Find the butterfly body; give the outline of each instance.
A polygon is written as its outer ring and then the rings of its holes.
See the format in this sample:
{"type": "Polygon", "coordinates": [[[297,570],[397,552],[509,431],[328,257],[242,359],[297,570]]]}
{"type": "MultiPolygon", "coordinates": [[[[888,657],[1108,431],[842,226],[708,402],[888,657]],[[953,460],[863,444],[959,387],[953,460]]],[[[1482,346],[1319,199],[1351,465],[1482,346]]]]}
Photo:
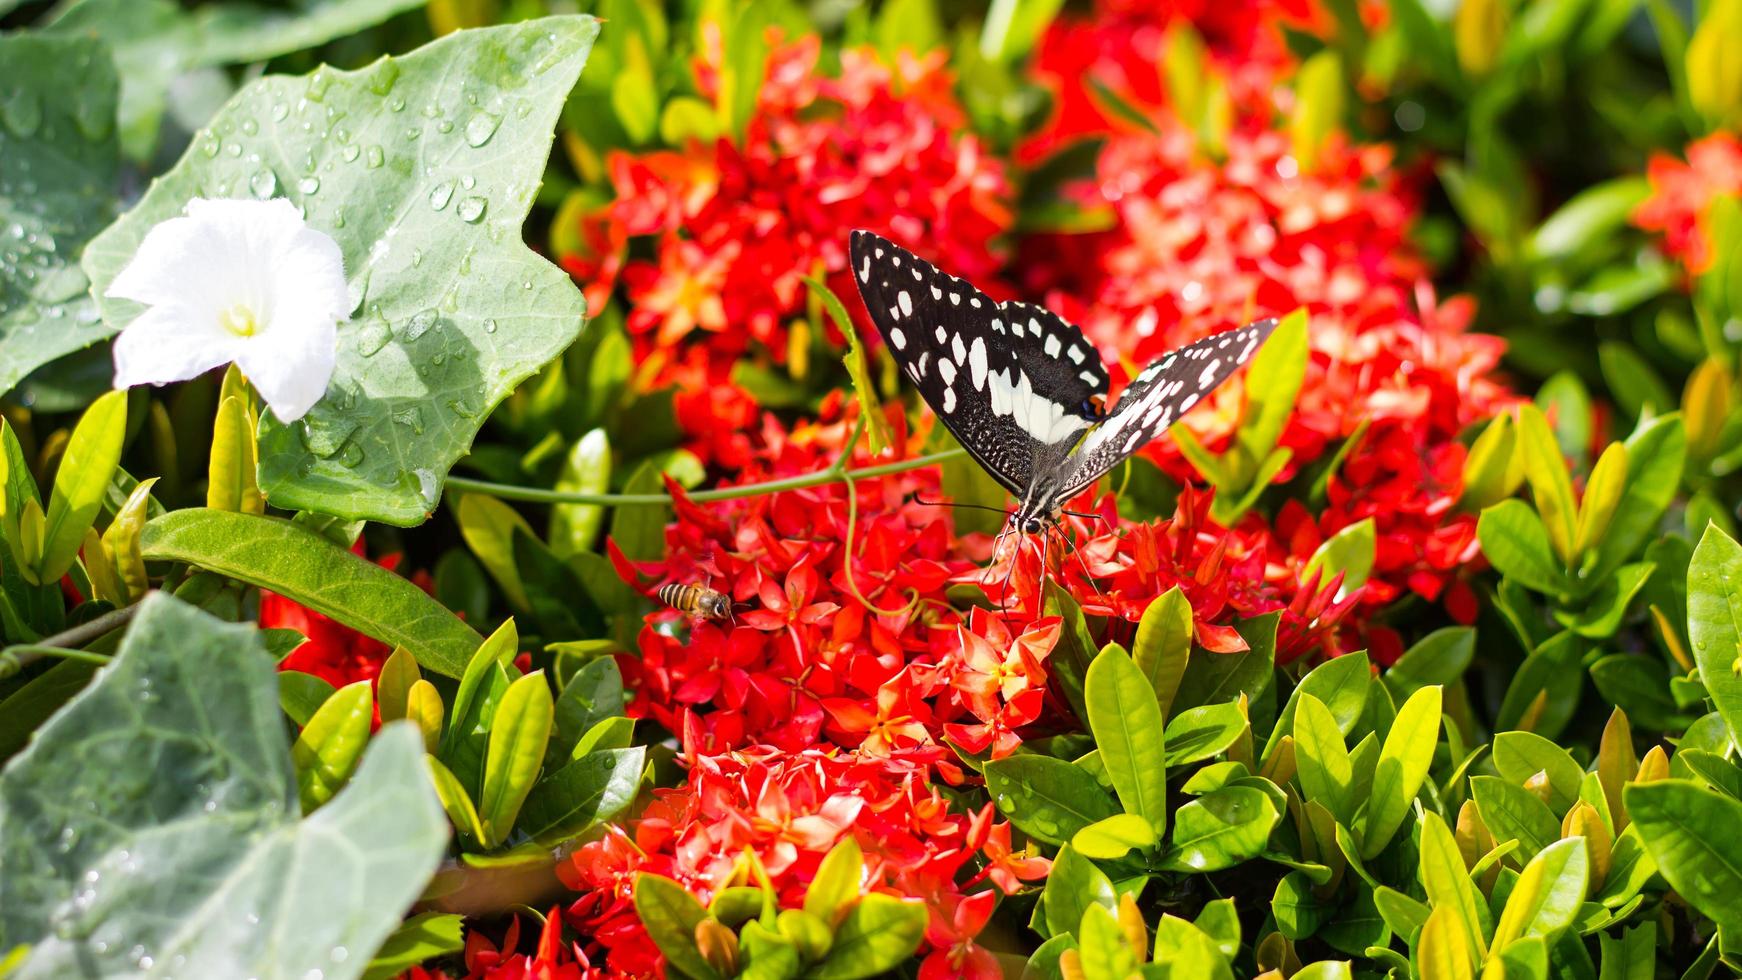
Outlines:
{"type": "Polygon", "coordinates": [[[963,447],[1019,501],[1008,528],[1035,535],[1057,525],[1065,503],[1167,428],[1252,357],[1277,324],[1265,319],[1188,345],[1143,369],[1108,410],[1104,410],[1110,376],[1099,354],[1077,327],[1042,307],[1016,301],[996,302],[965,281],[944,272],[872,232],[854,231],[849,242],[852,270],[864,303],[896,361],[963,447]]]}

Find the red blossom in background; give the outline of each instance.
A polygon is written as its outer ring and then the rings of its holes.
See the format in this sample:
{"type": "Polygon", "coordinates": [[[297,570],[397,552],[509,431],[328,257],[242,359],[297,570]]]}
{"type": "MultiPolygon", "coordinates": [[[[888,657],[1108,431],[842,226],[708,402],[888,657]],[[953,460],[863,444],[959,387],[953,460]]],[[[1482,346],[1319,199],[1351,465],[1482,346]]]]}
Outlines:
{"type": "Polygon", "coordinates": [[[1716,197],[1742,195],[1742,141],[1736,134],[1720,131],[1687,145],[1685,163],[1668,154],[1652,154],[1646,173],[1653,193],[1634,210],[1633,222],[1644,230],[1661,233],[1666,253],[1683,263],[1692,276],[1708,270],[1713,259],[1709,235],[1703,227],[1707,210],[1716,197]]]}
{"type": "MultiPolygon", "coordinates": [[[[359,680],[374,680],[391,651],[389,646],[287,598],[263,589],[260,594],[259,626],[264,629],[293,629],[306,639],[279,663],[279,669],[312,674],[339,688],[359,680]]],[[[377,564],[391,571],[397,569],[404,556],[396,553],[378,559],[377,564]]],[[[427,591],[431,588],[431,578],[421,569],[411,580],[427,591]]],[[[364,555],[363,542],[360,538],[351,549],[355,554],[364,555]]]]}

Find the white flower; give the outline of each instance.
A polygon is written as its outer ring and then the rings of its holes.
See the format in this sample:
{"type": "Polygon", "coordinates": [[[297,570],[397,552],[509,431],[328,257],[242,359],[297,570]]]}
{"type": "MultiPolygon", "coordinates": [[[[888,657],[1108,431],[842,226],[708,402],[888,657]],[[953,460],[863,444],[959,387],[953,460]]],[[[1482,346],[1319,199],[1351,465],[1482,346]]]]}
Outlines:
{"type": "Polygon", "coordinates": [[[187,380],[233,361],[281,421],[299,420],[323,395],[336,368],[337,324],[351,308],[340,248],[331,237],[306,225],[295,207],[284,198],[264,201],[194,199],[187,204],[186,216],[165,220],[149,230],[131,261],[111,283],[106,295],[145,303],[149,308],[124,329],[113,345],[116,388],[187,380]]]}

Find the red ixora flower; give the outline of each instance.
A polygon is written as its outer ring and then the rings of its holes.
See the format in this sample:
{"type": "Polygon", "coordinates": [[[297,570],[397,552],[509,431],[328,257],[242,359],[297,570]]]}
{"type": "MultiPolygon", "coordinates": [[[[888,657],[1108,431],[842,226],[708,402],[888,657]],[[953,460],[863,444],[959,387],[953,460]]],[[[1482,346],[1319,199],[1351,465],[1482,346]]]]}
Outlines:
{"type": "Polygon", "coordinates": [[[1668,154],[1654,153],[1648,163],[1647,175],[1651,186],[1651,195],[1637,206],[1632,216],[1635,224],[1646,230],[1662,233],[1665,252],[1683,262],[1691,276],[1706,272],[1713,260],[1709,235],[1703,227],[1710,204],[1719,196],[1742,196],[1742,140],[1734,133],[1719,131],[1686,146],[1686,163],[1668,154]]]}

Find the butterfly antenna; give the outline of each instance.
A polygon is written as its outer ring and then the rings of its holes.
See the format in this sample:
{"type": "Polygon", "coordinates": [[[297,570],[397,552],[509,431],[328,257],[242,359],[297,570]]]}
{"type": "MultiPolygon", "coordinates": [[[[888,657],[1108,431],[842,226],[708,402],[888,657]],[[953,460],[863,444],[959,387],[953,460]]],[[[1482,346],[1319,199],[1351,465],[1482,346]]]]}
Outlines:
{"type": "Polygon", "coordinates": [[[932,506],[975,509],[989,511],[1003,514],[1008,517],[1012,512],[1007,509],[974,503],[932,500],[925,499],[922,495],[914,493],[914,502],[927,506],[932,506]]]}

